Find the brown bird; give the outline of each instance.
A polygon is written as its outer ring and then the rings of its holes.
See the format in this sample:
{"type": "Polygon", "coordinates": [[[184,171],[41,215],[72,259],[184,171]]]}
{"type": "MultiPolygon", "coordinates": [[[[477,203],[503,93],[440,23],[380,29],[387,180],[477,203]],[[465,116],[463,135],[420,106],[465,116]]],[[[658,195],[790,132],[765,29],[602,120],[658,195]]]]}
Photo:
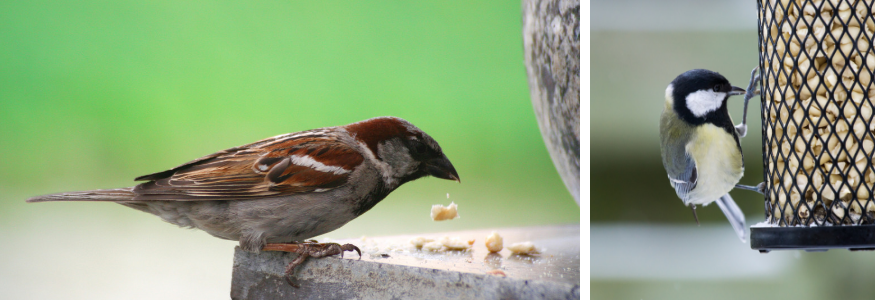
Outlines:
{"type": "Polygon", "coordinates": [[[102,201],[113,202],[156,215],[168,222],[182,227],[197,228],[219,238],[239,241],[240,248],[247,251],[286,251],[300,254],[286,269],[286,279],[291,285],[295,267],[309,256],[322,257],[355,250],[362,255],[355,245],[323,244],[302,241],[335,230],[369,210],[402,184],[429,175],[444,179],[459,181],[457,172],[436,141],[411,123],[397,117],[379,117],[343,126],[323,128],[281,135],[207,155],[166,171],[137,177],[136,181],[147,181],[133,187],[52,194],[31,198],[26,202],[67,201],[102,201]]]}

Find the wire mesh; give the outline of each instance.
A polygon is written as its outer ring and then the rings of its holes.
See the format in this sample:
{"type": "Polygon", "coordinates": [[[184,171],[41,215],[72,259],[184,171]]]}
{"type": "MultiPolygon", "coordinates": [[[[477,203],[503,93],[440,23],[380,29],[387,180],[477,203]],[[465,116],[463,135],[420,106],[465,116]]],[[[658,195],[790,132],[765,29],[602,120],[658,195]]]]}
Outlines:
{"type": "Polygon", "coordinates": [[[872,157],[875,146],[875,126],[871,99],[875,94],[871,81],[875,64],[875,52],[870,42],[875,34],[875,20],[873,16],[873,1],[827,0],[760,0],[758,18],[760,65],[762,76],[763,163],[766,186],[766,218],[769,223],[781,226],[819,226],[875,224],[875,203],[872,198],[875,179],[872,157]]]}

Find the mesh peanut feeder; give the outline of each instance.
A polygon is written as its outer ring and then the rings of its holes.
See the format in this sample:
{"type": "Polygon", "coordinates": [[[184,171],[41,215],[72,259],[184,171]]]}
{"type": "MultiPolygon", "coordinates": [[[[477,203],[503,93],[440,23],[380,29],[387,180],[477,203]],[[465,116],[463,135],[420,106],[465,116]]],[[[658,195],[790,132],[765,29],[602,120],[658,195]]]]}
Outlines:
{"type": "Polygon", "coordinates": [[[875,35],[874,0],[859,1],[837,0],[762,0],[758,2],[759,57],[762,74],[762,105],[766,224],[751,227],[751,247],[758,250],[791,249],[819,250],[832,248],[875,249],[875,202],[872,197],[875,186],[875,169],[873,163],[875,144],[875,127],[872,98],[875,94],[872,79],[875,68],[875,52],[870,42],[875,35]]]}

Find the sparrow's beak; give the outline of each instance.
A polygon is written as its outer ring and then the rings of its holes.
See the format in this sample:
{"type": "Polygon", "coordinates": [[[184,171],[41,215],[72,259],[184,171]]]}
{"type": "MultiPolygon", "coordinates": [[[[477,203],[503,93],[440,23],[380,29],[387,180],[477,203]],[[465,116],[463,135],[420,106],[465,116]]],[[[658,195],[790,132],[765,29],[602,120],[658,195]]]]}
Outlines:
{"type": "Polygon", "coordinates": [[[733,86],[731,91],[729,93],[730,96],[739,95],[744,95],[746,91],[745,90],[745,89],[739,87],[733,86]]]}
{"type": "Polygon", "coordinates": [[[426,172],[430,175],[435,177],[450,180],[454,180],[460,182],[459,176],[456,171],[454,167],[446,156],[429,160],[425,164],[426,168],[426,172]]]}

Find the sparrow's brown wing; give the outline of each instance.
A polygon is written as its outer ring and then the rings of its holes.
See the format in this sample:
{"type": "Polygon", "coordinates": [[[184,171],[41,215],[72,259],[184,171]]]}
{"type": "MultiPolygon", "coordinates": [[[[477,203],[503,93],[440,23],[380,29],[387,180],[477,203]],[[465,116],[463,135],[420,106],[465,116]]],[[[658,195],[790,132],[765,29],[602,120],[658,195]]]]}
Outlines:
{"type": "Polygon", "coordinates": [[[133,200],[173,200],[177,201],[253,199],[279,196],[298,193],[327,191],[347,183],[349,174],[365,159],[360,153],[323,129],[278,136],[250,144],[229,149],[205,156],[166,171],[138,177],[137,180],[150,180],[135,187],[133,191],[136,195],[133,200]]]}

